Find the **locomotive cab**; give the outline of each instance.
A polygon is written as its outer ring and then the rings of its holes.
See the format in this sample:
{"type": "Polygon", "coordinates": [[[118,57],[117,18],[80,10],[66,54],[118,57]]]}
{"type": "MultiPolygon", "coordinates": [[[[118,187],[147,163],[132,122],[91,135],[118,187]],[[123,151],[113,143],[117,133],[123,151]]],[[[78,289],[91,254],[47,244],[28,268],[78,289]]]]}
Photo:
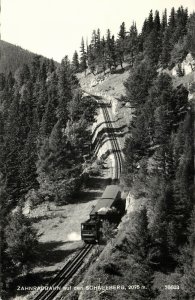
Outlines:
{"type": "Polygon", "coordinates": [[[99,230],[99,221],[97,220],[92,220],[90,219],[83,223],[81,223],[81,237],[84,242],[89,243],[98,242],[100,237],[99,230]]]}

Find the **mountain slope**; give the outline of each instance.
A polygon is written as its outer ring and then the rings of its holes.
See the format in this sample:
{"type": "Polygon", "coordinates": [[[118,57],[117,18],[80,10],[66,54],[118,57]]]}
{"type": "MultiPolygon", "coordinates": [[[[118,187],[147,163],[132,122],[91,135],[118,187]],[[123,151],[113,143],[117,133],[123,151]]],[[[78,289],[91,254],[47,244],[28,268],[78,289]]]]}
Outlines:
{"type": "MultiPolygon", "coordinates": [[[[8,74],[11,71],[13,74],[21,65],[26,64],[30,64],[33,60],[33,59],[37,54],[34,53],[24,49],[19,46],[14,45],[10,43],[0,40],[0,73],[4,73],[8,74]]],[[[41,57],[45,58],[42,56],[41,56],[41,57]]],[[[57,62],[54,63],[57,64],[57,62]]]]}
{"type": "Polygon", "coordinates": [[[35,54],[27,50],[25,50],[20,47],[1,40],[0,43],[0,73],[9,73],[10,71],[14,73],[18,67],[25,63],[27,64],[31,63],[35,54]]]}

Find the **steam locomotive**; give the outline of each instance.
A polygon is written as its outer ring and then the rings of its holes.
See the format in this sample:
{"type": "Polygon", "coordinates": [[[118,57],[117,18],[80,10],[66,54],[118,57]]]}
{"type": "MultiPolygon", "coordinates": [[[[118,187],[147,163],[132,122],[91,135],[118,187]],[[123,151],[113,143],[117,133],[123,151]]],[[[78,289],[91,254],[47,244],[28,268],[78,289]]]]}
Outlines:
{"type": "Polygon", "coordinates": [[[118,224],[123,214],[124,214],[125,208],[124,202],[121,199],[121,190],[119,186],[117,185],[108,185],[105,190],[102,196],[97,203],[96,206],[93,207],[88,220],[81,224],[81,236],[82,240],[86,243],[98,243],[101,239],[102,235],[101,231],[103,220],[107,220],[111,223],[113,223],[118,224]]]}

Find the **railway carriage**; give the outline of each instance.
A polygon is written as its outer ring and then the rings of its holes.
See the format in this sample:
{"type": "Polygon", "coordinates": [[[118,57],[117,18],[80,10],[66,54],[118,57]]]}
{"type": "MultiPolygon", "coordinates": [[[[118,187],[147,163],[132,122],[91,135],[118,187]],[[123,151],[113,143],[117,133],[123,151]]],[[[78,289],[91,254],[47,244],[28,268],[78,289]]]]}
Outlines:
{"type": "Polygon", "coordinates": [[[115,185],[108,185],[105,190],[102,196],[97,203],[95,207],[93,207],[90,213],[90,218],[85,222],[81,224],[81,238],[87,243],[91,243],[98,242],[101,238],[101,231],[102,223],[105,219],[113,223],[118,223],[123,213],[124,209],[124,204],[121,199],[121,190],[119,186],[115,185]]]}

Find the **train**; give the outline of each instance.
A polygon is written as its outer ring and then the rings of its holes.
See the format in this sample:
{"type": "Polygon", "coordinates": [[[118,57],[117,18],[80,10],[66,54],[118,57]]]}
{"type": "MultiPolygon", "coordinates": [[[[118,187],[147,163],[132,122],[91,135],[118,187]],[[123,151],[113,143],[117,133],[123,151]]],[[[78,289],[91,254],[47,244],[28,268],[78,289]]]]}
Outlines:
{"type": "Polygon", "coordinates": [[[102,233],[101,229],[104,220],[106,220],[117,225],[120,221],[121,218],[125,211],[125,204],[123,200],[122,202],[121,195],[121,190],[120,186],[111,184],[107,186],[104,192],[101,197],[98,201],[96,205],[92,209],[89,216],[89,219],[81,224],[81,239],[86,243],[99,243],[102,239],[102,233]]]}

